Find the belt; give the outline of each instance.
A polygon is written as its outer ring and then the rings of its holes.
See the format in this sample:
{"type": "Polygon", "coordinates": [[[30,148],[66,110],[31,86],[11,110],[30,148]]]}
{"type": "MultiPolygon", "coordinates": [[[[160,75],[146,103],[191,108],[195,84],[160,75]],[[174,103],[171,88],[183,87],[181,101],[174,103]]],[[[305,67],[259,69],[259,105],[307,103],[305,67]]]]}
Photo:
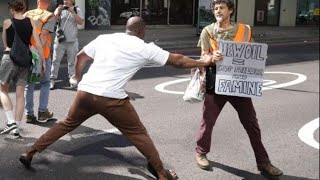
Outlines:
{"type": "Polygon", "coordinates": [[[4,51],[3,55],[4,54],[8,54],[6,55],[10,54],[10,51],[4,51]]]}

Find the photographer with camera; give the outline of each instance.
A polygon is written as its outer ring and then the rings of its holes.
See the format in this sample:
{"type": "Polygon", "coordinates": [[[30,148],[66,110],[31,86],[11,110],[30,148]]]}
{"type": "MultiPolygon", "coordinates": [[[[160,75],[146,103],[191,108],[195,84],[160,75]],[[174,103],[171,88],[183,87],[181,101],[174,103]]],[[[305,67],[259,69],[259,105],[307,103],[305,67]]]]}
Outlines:
{"type": "Polygon", "coordinates": [[[77,36],[78,32],[77,24],[82,25],[84,21],[83,15],[79,7],[74,6],[74,0],[64,0],[63,2],[64,4],[57,7],[54,13],[58,21],[56,32],[56,36],[54,41],[53,50],[52,67],[51,65],[50,88],[51,90],[55,88],[55,80],[57,79],[59,70],[60,64],[65,52],[67,52],[68,70],[68,77],[70,78],[74,73],[74,63],[75,57],[79,50],[79,45],[77,36]]]}

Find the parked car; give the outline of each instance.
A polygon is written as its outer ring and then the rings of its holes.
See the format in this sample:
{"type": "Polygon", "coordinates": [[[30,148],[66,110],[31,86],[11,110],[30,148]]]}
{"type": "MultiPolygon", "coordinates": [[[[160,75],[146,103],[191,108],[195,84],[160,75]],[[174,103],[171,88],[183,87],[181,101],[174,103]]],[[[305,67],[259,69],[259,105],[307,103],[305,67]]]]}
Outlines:
{"type": "Polygon", "coordinates": [[[309,12],[305,10],[301,10],[298,15],[298,21],[299,19],[300,23],[304,23],[308,21],[310,19],[309,14],[309,12]]]}

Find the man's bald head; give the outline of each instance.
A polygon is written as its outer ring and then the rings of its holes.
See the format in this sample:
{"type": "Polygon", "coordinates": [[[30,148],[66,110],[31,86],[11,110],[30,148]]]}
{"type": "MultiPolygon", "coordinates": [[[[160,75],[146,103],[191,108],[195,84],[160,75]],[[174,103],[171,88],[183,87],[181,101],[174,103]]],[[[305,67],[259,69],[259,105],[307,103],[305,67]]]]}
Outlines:
{"type": "Polygon", "coordinates": [[[145,30],[145,25],[146,25],[144,20],[140,17],[139,16],[136,16],[129,18],[126,25],[126,33],[132,35],[134,35],[142,39],[143,39],[145,30]]]}

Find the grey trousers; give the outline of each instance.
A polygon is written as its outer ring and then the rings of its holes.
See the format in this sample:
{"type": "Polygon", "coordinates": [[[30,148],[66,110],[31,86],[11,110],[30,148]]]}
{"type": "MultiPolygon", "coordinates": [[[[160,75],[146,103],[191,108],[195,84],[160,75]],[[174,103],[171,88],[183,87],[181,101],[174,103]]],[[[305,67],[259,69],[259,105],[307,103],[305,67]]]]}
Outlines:
{"type": "Polygon", "coordinates": [[[61,43],[55,42],[53,46],[53,55],[52,62],[50,79],[57,79],[61,61],[65,53],[66,52],[67,52],[68,72],[68,77],[71,77],[74,73],[75,69],[74,64],[75,58],[79,50],[79,45],[78,41],[74,41],[76,42],[63,42],[61,43]]]}

